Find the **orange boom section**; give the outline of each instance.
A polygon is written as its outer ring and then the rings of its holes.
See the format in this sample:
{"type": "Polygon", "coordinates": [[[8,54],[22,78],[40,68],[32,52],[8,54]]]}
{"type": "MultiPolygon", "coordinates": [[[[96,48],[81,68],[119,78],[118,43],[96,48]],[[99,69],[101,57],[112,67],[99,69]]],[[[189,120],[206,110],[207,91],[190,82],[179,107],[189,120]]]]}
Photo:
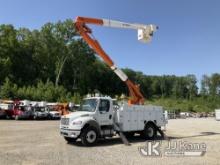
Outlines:
{"type": "Polygon", "coordinates": [[[92,38],[90,34],[92,34],[92,30],[85,24],[90,24],[101,25],[101,27],[104,23],[102,19],[89,18],[85,17],[77,17],[75,23],[76,30],[77,30],[82,37],[90,46],[104,61],[119,77],[122,81],[124,81],[127,86],[129,90],[130,97],[128,101],[129,104],[144,104],[144,98],[141,92],[140,93],[139,85],[134,84],[131,80],[129,80],[126,74],[120,69],[115,66],[114,63],[109,56],[102,48],[98,41],[92,38]]]}

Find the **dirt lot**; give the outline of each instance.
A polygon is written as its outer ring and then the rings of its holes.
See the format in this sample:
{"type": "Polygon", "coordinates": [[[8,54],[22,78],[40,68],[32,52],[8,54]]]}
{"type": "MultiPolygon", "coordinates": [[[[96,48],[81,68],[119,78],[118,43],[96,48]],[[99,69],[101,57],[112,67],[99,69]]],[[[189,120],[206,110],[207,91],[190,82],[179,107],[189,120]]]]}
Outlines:
{"type": "MultiPolygon", "coordinates": [[[[44,164],[62,165],[73,164],[120,164],[186,164],[220,164],[220,121],[218,122],[211,118],[206,119],[181,119],[169,120],[166,133],[168,137],[172,140],[184,141],[194,143],[206,143],[207,147],[207,151],[205,155],[201,157],[168,157],[163,155],[160,157],[156,157],[142,156],[139,151],[138,148],[145,145],[146,142],[138,137],[130,138],[131,146],[126,146],[122,144],[120,139],[117,137],[113,139],[102,140],[95,147],[83,147],[79,141],[74,144],[67,144],[63,138],[59,134],[59,121],[26,121],[0,120],[0,164],[4,165],[23,164],[21,165],[44,164]]],[[[168,141],[167,140],[162,140],[162,148],[168,145],[168,141]]]]}

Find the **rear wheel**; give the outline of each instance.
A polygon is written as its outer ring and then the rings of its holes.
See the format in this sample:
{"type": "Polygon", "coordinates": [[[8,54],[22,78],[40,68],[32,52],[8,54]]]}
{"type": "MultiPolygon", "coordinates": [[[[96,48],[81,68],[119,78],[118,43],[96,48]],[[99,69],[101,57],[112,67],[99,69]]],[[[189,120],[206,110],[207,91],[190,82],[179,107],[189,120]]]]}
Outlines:
{"type": "Polygon", "coordinates": [[[97,141],[98,137],[98,132],[96,128],[92,127],[88,127],[84,130],[83,131],[81,135],[81,138],[82,144],[86,146],[90,146],[94,145],[97,141]]]}
{"type": "Polygon", "coordinates": [[[146,139],[148,139],[153,140],[156,136],[156,132],[157,132],[155,127],[154,124],[150,123],[146,124],[146,125],[142,133],[142,136],[146,139]]]}
{"type": "Polygon", "coordinates": [[[69,143],[74,142],[78,139],[73,138],[65,137],[63,138],[69,143]]]}

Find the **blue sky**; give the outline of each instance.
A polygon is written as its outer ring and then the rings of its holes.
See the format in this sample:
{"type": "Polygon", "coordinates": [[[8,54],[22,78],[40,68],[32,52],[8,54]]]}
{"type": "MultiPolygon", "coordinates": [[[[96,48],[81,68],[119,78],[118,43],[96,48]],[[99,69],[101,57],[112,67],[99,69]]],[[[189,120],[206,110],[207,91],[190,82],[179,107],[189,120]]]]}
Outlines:
{"type": "Polygon", "coordinates": [[[33,29],[38,29],[44,24],[48,22],[55,22],[69,18],[73,19],[77,16],[85,16],[99,18],[108,18],[128,22],[148,24],[152,23],[159,26],[159,30],[155,34],[151,43],[147,45],[137,41],[137,36],[136,31],[132,30],[107,28],[102,27],[92,26],[94,34],[108,54],[119,67],[128,67],[135,70],[141,71],[148,75],[157,75],[172,74],[179,76],[189,74],[195,74],[200,81],[202,74],[211,74],[219,71],[220,67],[220,1],[216,0],[43,0],[0,0],[0,24],[12,24],[16,27],[25,27],[33,29]]]}

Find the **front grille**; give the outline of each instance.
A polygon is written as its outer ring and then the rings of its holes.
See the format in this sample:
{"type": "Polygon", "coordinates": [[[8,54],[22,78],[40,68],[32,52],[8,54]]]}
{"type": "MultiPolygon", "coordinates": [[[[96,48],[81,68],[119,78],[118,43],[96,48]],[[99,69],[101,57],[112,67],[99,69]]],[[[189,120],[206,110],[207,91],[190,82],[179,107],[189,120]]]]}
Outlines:
{"type": "Polygon", "coordinates": [[[69,118],[62,118],[61,120],[61,124],[64,125],[69,125],[69,118]]]}

